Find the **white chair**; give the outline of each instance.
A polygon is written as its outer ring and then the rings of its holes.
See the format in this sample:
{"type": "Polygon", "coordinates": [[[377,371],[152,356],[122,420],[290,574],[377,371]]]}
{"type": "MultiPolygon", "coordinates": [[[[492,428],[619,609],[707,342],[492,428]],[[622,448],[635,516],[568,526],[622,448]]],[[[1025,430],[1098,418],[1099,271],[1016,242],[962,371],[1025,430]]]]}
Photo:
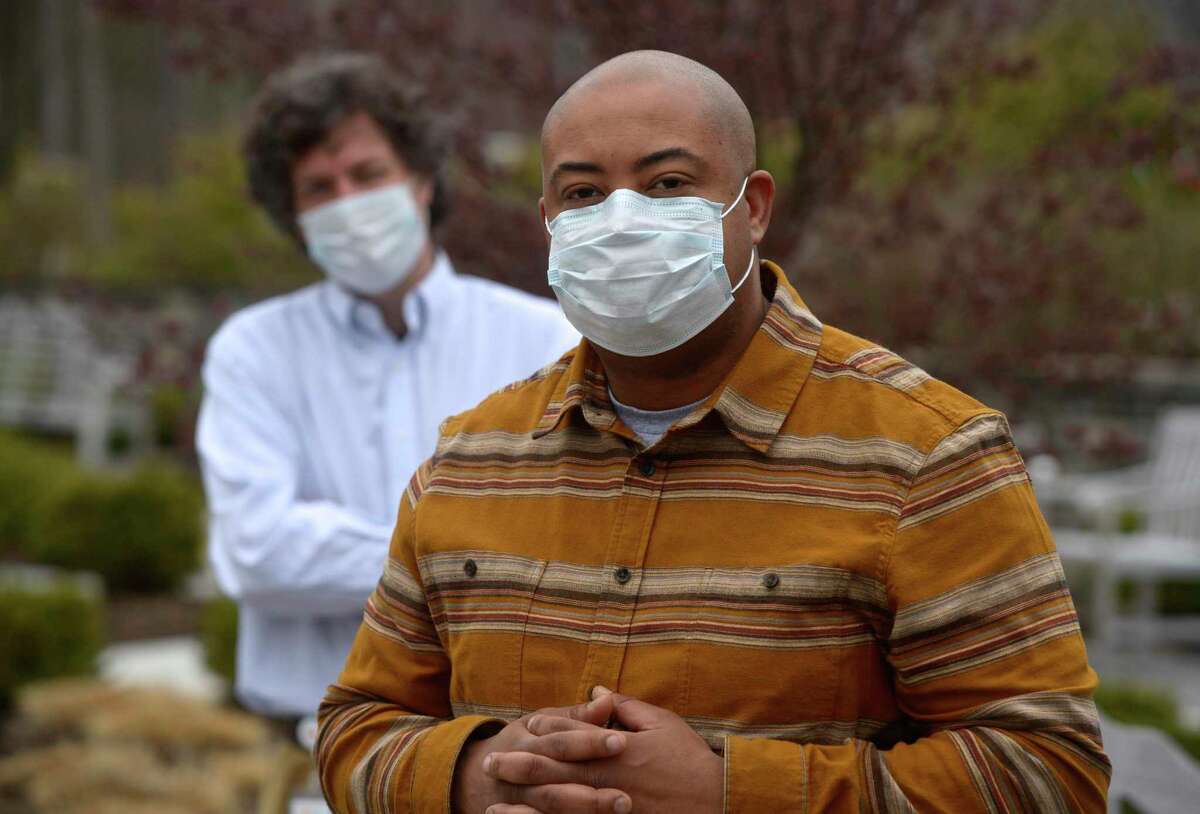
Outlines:
{"type": "Polygon", "coordinates": [[[1040,499],[1050,505],[1067,505],[1091,527],[1085,530],[1055,529],[1055,537],[1063,563],[1090,565],[1093,573],[1091,609],[1094,641],[1105,646],[1132,644],[1139,649],[1167,641],[1200,643],[1200,616],[1164,618],[1158,611],[1158,586],[1166,579],[1200,579],[1200,408],[1175,408],[1165,413],[1158,426],[1148,463],[1140,466],[1101,475],[1057,478],[1035,483],[1040,499]],[[1130,580],[1136,589],[1133,614],[1120,614],[1116,599],[1117,585],[1123,580],[1130,580]],[[1144,530],[1128,534],[1119,533],[1120,518],[1133,510],[1146,520],[1144,530]]]}
{"type": "Polygon", "coordinates": [[[1105,717],[1101,719],[1105,749],[1113,765],[1109,794],[1109,813],[1120,814],[1123,802],[1132,803],[1142,814],[1177,814],[1196,810],[1196,802],[1200,797],[1200,767],[1169,737],[1156,729],[1122,724],[1105,717]]]}

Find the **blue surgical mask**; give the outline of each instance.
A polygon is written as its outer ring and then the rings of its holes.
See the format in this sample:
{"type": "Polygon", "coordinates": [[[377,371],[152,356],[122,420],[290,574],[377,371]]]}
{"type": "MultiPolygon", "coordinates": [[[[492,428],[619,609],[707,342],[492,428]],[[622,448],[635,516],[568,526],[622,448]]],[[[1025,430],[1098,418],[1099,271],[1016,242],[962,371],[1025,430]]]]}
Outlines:
{"type": "Polygon", "coordinates": [[[732,287],[724,262],[722,220],[743,199],[748,177],[734,202],[727,207],[700,197],[651,198],[627,189],[614,190],[602,203],[561,213],[546,225],[551,235],[548,279],[570,323],[594,344],[621,355],[642,357],[660,354],[684,344],[714,322],[734,302],[734,294],[755,266],[756,250],[739,282],[732,287]]]}

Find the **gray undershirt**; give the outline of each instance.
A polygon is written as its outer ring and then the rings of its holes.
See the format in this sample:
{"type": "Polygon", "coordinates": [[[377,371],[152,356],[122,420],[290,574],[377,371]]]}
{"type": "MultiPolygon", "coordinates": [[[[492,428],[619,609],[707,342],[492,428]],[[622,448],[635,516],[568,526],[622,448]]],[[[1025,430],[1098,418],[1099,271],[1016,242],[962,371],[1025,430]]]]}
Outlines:
{"type": "Polygon", "coordinates": [[[651,447],[660,440],[670,427],[688,414],[705,400],[703,399],[681,407],[657,411],[648,411],[620,403],[609,388],[608,395],[615,411],[624,424],[633,430],[647,447],[651,447]]]}

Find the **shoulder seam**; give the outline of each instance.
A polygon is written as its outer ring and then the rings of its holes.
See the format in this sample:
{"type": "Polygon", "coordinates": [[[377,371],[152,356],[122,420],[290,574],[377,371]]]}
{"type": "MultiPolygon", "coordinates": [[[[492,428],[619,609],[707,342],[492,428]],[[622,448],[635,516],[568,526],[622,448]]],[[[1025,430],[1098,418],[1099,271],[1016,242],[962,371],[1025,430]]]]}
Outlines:
{"type": "MultiPolygon", "coordinates": [[[[964,423],[979,415],[998,411],[984,405],[979,409],[973,411],[959,421],[940,407],[930,402],[911,390],[901,388],[860,367],[829,356],[825,351],[824,341],[818,352],[818,357],[828,363],[844,369],[854,370],[869,378],[874,383],[889,389],[920,405],[940,417],[945,428],[938,438],[938,443],[964,423]]],[[[878,345],[871,345],[906,363],[912,365],[908,360],[885,347],[878,345]]],[[[929,379],[946,384],[930,374],[929,379]]]]}
{"type": "Polygon", "coordinates": [[[523,390],[545,381],[550,378],[550,371],[555,367],[562,364],[568,367],[574,358],[575,349],[571,349],[558,359],[544,366],[529,376],[501,387],[486,396],[474,406],[461,412],[445,418],[439,426],[439,439],[445,437],[453,424],[461,420],[470,414],[482,409],[496,398],[511,393],[518,393],[523,390]]]}

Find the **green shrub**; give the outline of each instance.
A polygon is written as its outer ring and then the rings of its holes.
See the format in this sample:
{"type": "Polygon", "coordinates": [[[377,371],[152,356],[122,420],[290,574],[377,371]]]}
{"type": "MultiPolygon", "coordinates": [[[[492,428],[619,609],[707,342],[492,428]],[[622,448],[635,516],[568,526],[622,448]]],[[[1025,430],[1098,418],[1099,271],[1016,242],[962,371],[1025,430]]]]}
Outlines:
{"type": "Polygon", "coordinates": [[[48,492],[75,472],[74,462],[68,454],[49,445],[40,443],[6,432],[0,432],[0,552],[29,556],[35,519],[48,492]]]}
{"type": "Polygon", "coordinates": [[[1164,615],[1200,615],[1200,581],[1168,580],[1161,583],[1159,587],[1159,606],[1164,615]]]}
{"type": "Polygon", "coordinates": [[[17,154],[13,177],[0,191],[0,283],[5,287],[30,287],[67,278],[77,272],[87,253],[85,215],[89,205],[86,192],[86,178],[81,165],[64,160],[23,151],[17,154]]]}
{"type": "Polygon", "coordinates": [[[267,219],[246,195],[243,166],[236,140],[230,132],[187,135],[177,146],[171,182],[166,185],[126,185],[115,191],[113,201],[114,241],[96,256],[86,269],[89,280],[109,290],[136,295],[172,287],[207,293],[231,289],[247,289],[262,293],[288,289],[319,279],[319,273],[267,219]]]}
{"type": "MultiPolygon", "coordinates": [[[[1155,605],[1159,613],[1168,616],[1185,616],[1200,615],[1200,581],[1192,580],[1166,580],[1157,584],[1157,591],[1155,605]]],[[[1118,607],[1124,612],[1132,612],[1135,602],[1137,585],[1133,579],[1123,579],[1117,582],[1118,607]]]]}
{"type": "Polygon", "coordinates": [[[169,448],[177,446],[180,441],[181,429],[192,406],[188,392],[178,384],[164,383],[154,387],[150,402],[154,441],[159,448],[169,448]]]}
{"type": "Polygon", "coordinates": [[[201,546],[201,494],[193,478],[165,463],[146,464],[130,476],[117,477],[82,472],[58,486],[46,499],[36,523],[35,549],[39,562],[100,574],[110,591],[146,593],[175,590],[198,565],[201,546]]]}
{"type": "Polygon", "coordinates": [[[18,687],[35,681],[65,676],[86,675],[94,672],[96,659],[103,644],[102,607],[98,597],[90,595],[78,586],[64,580],[57,580],[39,587],[0,581],[0,709],[8,708],[18,687]]]}
{"type": "Polygon", "coordinates": [[[201,635],[205,653],[205,660],[208,667],[231,683],[235,676],[238,614],[237,603],[222,597],[209,603],[204,610],[201,625],[201,635]]]}
{"type": "Polygon", "coordinates": [[[1117,520],[1117,529],[1119,533],[1126,534],[1131,534],[1146,530],[1146,519],[1144,513],[1133,509],[1126,509],[1119,514],[1117,520]]]}

